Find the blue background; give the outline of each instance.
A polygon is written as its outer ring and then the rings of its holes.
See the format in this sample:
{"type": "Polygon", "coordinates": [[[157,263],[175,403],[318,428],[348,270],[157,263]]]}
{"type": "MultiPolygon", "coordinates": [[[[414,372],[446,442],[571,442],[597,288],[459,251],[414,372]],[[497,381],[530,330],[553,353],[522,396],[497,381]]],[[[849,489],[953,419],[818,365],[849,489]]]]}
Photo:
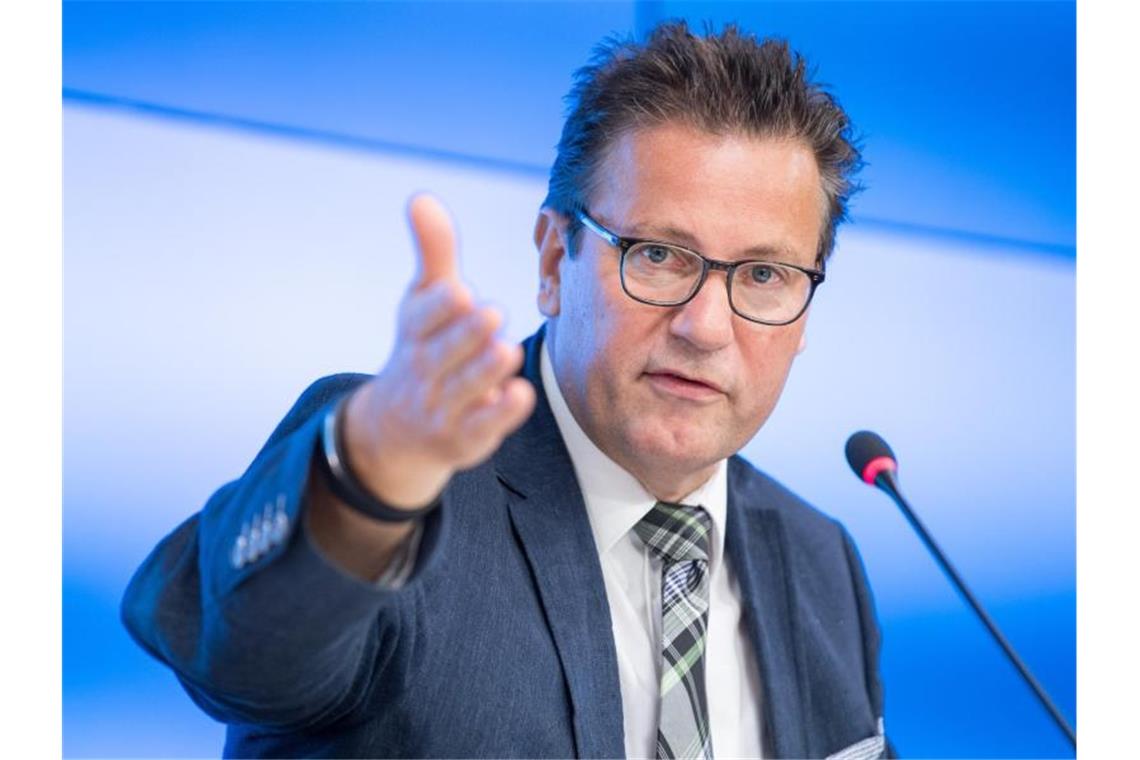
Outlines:
{"type": "Polygon", "coordinates": [[[864,137],[868,191],[858,196],[810,320],[808,351],[798,360],[780,408],[744,453],[852,529],[876,592],[883,628],[888,732],[902,754],[914,757],[1071,757],[1067,745],[884,497],[855,482],[841,456],[846,434],[866,426],[883,432],[901,456],[903,486],[948,553],[1072,722],[1075,718],[1074,373],[1075,145],[1075,6],[1071,3],[515,3],[65,2],[63,19],[65,164],[64,749],[67,756],[198,756],[220,754],[223,729],[196,711],[170,674],[132,645],[117,621],[117,601],[130,574],[156,541],[244,466],[303,385],[327,371],[376,369],[390,347],[393,305],[412,267],[401,207],[408,191],[431,187],[452,207],[461,231],[465,271],[483,296],[504,304],[515,338],[529,334],[539,321],[533,300],[536,271],[529,234],[558,136],[571,74],[602,36],[638,31],[667,16],[717,24],[733,19],[757,34],[787,37],[834,89],[864,137]],[[331,338],[329,324],[357,324],[360,330],[331,338]]]}

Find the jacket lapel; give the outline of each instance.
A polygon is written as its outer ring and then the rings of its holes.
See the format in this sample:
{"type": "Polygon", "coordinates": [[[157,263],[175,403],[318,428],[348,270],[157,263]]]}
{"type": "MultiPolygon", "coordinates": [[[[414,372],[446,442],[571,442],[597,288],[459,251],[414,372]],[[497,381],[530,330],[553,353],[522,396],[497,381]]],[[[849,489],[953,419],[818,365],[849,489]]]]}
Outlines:
{"type": "Polygon", "coordinates": [[[526,358],[522,373],[536,388],[537,401],[534,413],[519,431],[508,438],[493,459],[497,475],[507,488],[510,517],[531,569],[562,665],[572,705],[574,732],[578,757],[623,757],[624,749],[622,706],[612,627],[601,568],[585,505],[570,459],[543,391],[540,370],[540,349],[544,329],[524,343],[526,358]]]}
{"type": "Polygon", "coordinates": [[[806,682],[805,663],[797,647],[797,634],[794,621],[794,603],[786,558],[787,543],[781,519],[775,510],[746,510],[737,500],[742,490],[745,464],[734,457],[729,460],[729,479],[726,537],[727,554],[738,576],[749,634],[757,660],[762,693],[765,737],[777,758],[796,758],[809,756],[806,728],[807,711],[803,686],[806,682]]]}

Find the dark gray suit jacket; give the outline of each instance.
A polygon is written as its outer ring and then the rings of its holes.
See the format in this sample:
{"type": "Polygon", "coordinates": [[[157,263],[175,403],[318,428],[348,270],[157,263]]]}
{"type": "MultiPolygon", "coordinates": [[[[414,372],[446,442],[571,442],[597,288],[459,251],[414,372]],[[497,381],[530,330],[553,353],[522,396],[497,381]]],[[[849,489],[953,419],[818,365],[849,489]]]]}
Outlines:
{"type": "MultiPolygon", "coordinates": [[[[527,341],[524,372],[539,392],[533,416],[486,463],[456,476],[442,494],[442,506],[427,519],[413,577],[401,590],[383,590],[344,575],[316,551],[301,520],[304,494],[323,413],[366,376],[340,375],[319,380],[302,395],[241,478],[222,487],[204,507],[160,543],[135,574],[123,598],[122,619],[139,645],[172,668],[196,704],[228,726],[226,756],[623,757],[622,705],[612,629],[599,560],[580,489],[539,379],[540,333],[527,341]]],[[[878,663],[879,635],[870,593],[856,549],[845,530],[737,456],[729,460],[726,556],[739,577],[747,625],[759,666],[764,729],[770,754],[780,757],[822,757],[847,749],[847,757],[873,757],[882,751],[883,702],[878,663]]]]}

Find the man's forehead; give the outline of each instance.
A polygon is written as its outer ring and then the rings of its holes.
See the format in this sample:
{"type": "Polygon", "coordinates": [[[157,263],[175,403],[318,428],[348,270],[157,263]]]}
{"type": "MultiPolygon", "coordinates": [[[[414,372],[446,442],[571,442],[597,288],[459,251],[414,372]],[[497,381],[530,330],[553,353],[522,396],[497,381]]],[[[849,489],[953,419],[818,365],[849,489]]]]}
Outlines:
{"type": "Polygon", "coordinates": [[[642,184],[668,182],[675,187],[683,187],[701,179],[713,185],[745,192],[754,187],[808,183],[823,201],[825,196],[819,164],[810,144],[800,138],[776,135],[758,135],[740,131],[713,132],[679,122],[667,122],[656,125],[629,129],[613,137],[601,151],[593,169],[589,185],[595,192],[604,188],[622,194],[637,190],[650,190],[642,184]],[[749,182],[738,181],[746,174],[749,182]]]}
{"type": "Polygon", "coordinates": [[[759,135],[736,131],[713,132],[678,121],[634,128],[614,137],[605,150],[592,178],[588,210],[621,236],[668,242],[690,248],[714,258],[753,258],[814,265],[818,235],[809,248],[779,232],[787,218],[783,209],[804,208],[801,191],[807,179],[815,217],[822,226],[827,215],[827,201],[814,153],[804,141],[782,136],[759,135]],[[707,251],[708,214],[717,215],[723,208],[741,208],[739,231],[754,227],[732,244],[732,251],[707,251]],[[760,203],[757,196],[775,194],[775,199],[760,203]],[[715,208],[709,209],[706,202],[716,196],[715,208]]]}

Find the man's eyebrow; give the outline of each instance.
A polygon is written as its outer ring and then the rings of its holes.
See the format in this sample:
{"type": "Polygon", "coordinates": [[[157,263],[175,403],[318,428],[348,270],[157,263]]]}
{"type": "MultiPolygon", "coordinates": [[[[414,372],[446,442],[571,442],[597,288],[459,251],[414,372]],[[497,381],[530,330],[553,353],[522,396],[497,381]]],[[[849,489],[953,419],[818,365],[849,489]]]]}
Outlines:
{"type": "MultiPolygon", "coordinates": [[[[628,228],[629,237],[665,243],[674,243],[707,255],[693,235],[683,229],[667,225],[632,223],[628,228]]],[[[795,260],[797,253],[790,248],[780,245],[758,245],[742,251],[738,259],[749,259],[754,258],[777,261],[795,260]]]]}

